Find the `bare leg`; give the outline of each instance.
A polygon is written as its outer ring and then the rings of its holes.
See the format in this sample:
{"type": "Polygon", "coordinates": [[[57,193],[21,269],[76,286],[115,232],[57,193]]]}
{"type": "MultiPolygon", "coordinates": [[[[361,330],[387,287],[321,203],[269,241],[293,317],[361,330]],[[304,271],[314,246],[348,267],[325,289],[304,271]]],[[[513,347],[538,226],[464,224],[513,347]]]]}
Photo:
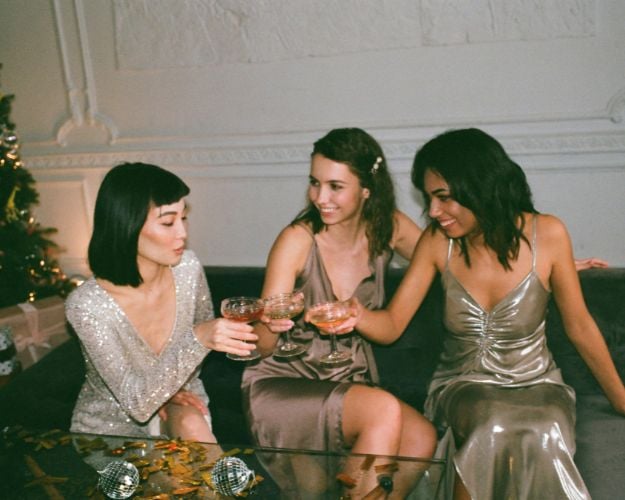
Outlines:
{"type": "MultiPolygon", "coordinates": [[[[433,425],[422,415],[410,405],[400,401],[402,412],[402,429],[400,445],[398,455],[404,457],[430,459],[435,452],[437,441],[436,431],[433,425]]],[[[399,468],[394,477],[394,489],[389,498],[403,499],[414,489],[429,466],[429,462],[422,462],[402,460],[398,462],[399,468]]]]}
{"type": "MultiPolygon", "coordinates": [[[[345,472],[353,478],[361,477],[358,495],[366,494],[378,485],[378,475],[376,468],[393,462],[392,456],[398,455],[428,458],[432,456],[436,443],[435,429],[422,415],[384,390],[361,385],[353,385],[345,395],[343,413],[343,431],[347,445],[351,445],[353,453],[379,455],[363,471],[363,459],[359,457],[346,463],[345,472]]],[[[411,471],[407,468],[398,476],[398,482],[392,493],[390,498],[404,498],[419,476],[416,471],[411,471]],[[416,478],[411,480],[408,479],[411,474],[416,478]]]]}
{"type": "Polygon", "coordinates": [[[308,498],[315,499],[321,498],[323,494],[328,488],[328,480],[334,480],[334,478],[328,478],[326,472],[318,462],[315,457],[308,456],[304,454],[296,454],[290,457],[298,489],[299,497],[303,500],[308,498]]]}
{"type": "Polygon", "coordinates": [[[208,443],[216,443],[217,441],[207,421],[202,413],[196,408],[192,406],[187,406],[170,403],[166,405],[167,419],[165,423],[168,436],[177,437],[182,439],[208,443]]]}
{"type": "Polygon", "coordinates": [[[454,483],[454,500],[471,500],[471,497],[466,489],[466,488],[459,475],[456,473],[454,483]]]}

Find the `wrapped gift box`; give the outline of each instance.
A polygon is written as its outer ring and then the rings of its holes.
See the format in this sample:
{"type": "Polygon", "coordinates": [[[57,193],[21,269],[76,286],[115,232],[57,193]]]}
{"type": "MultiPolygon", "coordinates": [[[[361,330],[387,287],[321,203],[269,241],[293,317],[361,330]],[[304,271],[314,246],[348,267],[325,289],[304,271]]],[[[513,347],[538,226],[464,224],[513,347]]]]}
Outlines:
{"type": "Polygon", "coordinates": [[[45,298],[31,303],[25,303],[0,309],[0,326],[5,325],[10,327],[17,354],[17,358],[24,369],[35,363],[46,354],[69,338],[64,311],[64,300],[59,296],[45,298]]]}

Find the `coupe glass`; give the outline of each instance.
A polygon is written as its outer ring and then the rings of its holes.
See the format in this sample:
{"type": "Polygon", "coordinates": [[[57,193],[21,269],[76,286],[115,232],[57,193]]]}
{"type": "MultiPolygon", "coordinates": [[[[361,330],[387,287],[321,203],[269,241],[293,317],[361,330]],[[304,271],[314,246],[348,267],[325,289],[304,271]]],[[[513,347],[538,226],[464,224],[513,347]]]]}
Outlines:
{"type": "Polygon", "coordinates": [[[351,353],[347,351],[339,351],[337,346],[336,335],[336,331],[339,326],[350,317],[351,313],[349,303],[342,301],[329,302],[319,303],[311,307],[309,311],[309,321],[313,324],[320,330],[328,334],[331,342],[331,352],[325,355],[320,358],[321,363],[330,366],[342,364],[351,361],[351,353]]]}
{"type": "MultiPolygon", "coordinates": [[[[239,296],[224,299],[221,303],[221,313],[224,318],[239,322],[248,323],[259,320],[263,313],[264,305],[262,299],[255,297],[239,296]]],[[[261,355],[255,348],[247,355],[243,356],[227,353],[226,356],[230,359],[240,361],[248,361],[258,359],[261,355]]]]}
{"type": "MultiPolygon", "coordinates": [[[[291,319],[302,313],[304,306],[304,296],[300,293],[283,293],[267,297],[264,302],[264,314],[272,319],[291,319]]],[[[307,346],[292,341],[290,333],[292,328],[282,333],[283,337],[282,342],[273,354],[274,357],[288,359],[301,355],[307,350],[307,346]]]]}

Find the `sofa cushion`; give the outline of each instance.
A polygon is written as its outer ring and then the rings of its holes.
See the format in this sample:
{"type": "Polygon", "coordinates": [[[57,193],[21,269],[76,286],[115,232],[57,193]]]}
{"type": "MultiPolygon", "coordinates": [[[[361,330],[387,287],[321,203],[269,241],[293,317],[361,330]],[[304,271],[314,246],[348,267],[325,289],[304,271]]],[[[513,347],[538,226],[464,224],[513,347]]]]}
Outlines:
{"type": "Polygon", "coordinates": [[[577,397],[577,416],[576,435],[577,451],[575,455],[575,460],[590,492],[595,500],[606,499],[616,499],[625,497],[625,418],[612,409],[604,395],[582,395],[577,397]]]}

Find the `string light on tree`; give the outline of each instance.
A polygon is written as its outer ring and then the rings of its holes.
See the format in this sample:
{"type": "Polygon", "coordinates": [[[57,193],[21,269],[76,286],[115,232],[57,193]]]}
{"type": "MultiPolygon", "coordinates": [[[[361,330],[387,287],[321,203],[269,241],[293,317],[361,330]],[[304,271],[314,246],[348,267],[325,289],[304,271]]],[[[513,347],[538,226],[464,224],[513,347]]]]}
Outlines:
{"type": "Polygon", "coordinates": [[[25,169],[20,158],[20,142],[15,130],[15,125],[10,118],[13,95],[4,95],[0,90],[0,308],[55,295],[65,296],[73,288],[73,284],[62,272],[55,259],[59,247],[49,238],[56,232],[56,228],[43,228],[30,211],[38,204],[39,195],[35,187],[35,181],[29,171],[25,169]]]}

